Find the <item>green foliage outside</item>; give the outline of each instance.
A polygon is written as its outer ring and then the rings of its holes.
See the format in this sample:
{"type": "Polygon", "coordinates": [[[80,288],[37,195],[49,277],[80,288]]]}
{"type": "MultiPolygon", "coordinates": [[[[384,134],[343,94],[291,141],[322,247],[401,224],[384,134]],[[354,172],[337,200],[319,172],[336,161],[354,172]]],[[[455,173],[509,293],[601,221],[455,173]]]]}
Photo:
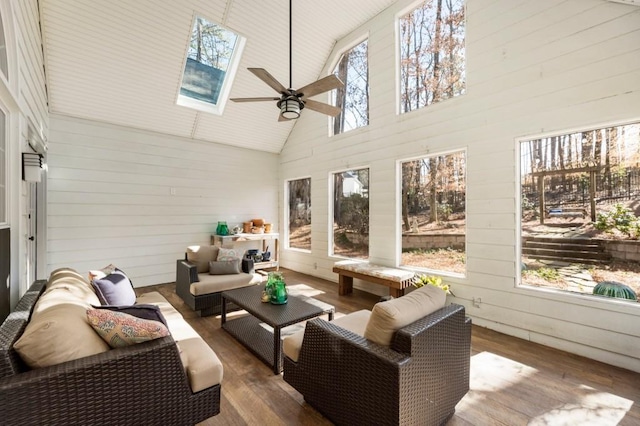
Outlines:
{"type": "Polygon", "coordinates": [[[544,267],[536,269],[527,269],[522,271],[522,274],[524,277],[529,276],[536,276],[540,278],[550,282],[554,282],[558,281],[562,278],[559,273],[556,269],[552,268],[544,267]]]}
{"type": "Polygon", "coordinates": [[[613,211],[604,213],[598,213],[595,225],[594,225],[596,229],[607,232],[611,232],[615,229],[633,238],[638,238],[640,235],[640,219],[629,209],[620,204],[616,204],[613,211]]]}
{"type": "Polygon", "coordinates": [[[367,197],[364,197],[360,194],[352,194],[348,197],[343,198],[340,204],[340,212],[338,222],[338,226],[347,230],[368,235],[369,229],[369,201],[367,197]]]}

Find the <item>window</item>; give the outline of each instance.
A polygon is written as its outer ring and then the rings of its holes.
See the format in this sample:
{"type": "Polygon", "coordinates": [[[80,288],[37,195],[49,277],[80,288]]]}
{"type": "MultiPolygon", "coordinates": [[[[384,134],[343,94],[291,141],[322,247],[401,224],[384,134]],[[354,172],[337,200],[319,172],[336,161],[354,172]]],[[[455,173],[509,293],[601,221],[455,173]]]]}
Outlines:
{"type": "Polygon", "coordinates": [[[240,58],[245,39],[237,34],[215,23],[209,21],[197,15],[194,20],[182,81],[178,97],[177,104],[213,113],[222,114],[240,58]]]}
{"type": "Polygon", "coordinates": [[[521,218],[521,284],[584,294],[602,294],[600,290],[611,289],[611,294],[627,295],[640,294],[640,162],[640,123],[634,123],[537,138],[520,142],[521,218]]]}
{"type": "Polygon", "coordinates": [[[289,215],[288,224],[288,247],[298,249],[311,251],[311,178],[302,178],[304,179],[291,180],[287,182],[288,203],[289,207],[288,211],[289,215]]]}
{"type": "Polygon", "coordinates": [[[0,70],[4,76],[7,81],[9,79],[8,70],[8,65],[7,44],[7,39],[5,35],[4,26],[4,19],[0,10],[0,70]]]}
{"type": "Polygon", "coordinates": [[[464,0],[428,0],[399,19],[400,81],[400,112],[405,113],[447,99],[463,94],[465,90],[465,11],[464,0]]]}
{"type": "Polygon", "coordinates": [[[402,188],[401,211],[403,228],[400,265],[459,274],[465,274],[466,252],[465,236],[466,232],[466,155],[464,150],[452,153],[437,155],[401,162],[401,184],[402,188]]]}
{"type": "Polygon", "coordinates": [[[8,190],[7,185],[8,174],[7,153],[8,148],[7,143],[7,136],[6,115],[0,108],[0,224],[5,224],[8,222],[7,207],[8,190]]]}
{"type": "Polygon", "coordinates": [[[368,259],[369,249],[369,168],[333,173],[333,255],[342,256],[352,258],[368,259]]]}
{"type": "Polygon", "coordinates": [[[333,72],[345,85],[341,88],[337,89],[332,92],[333,104],[342,108],[342,112],[333,119],[333,134],[338,134],[346,132],[353,129],[369,125],[369,105],[368,61],[367,57],[368,47],[368,41],[365,40],[356,46],[342,55],[333,72]]]}

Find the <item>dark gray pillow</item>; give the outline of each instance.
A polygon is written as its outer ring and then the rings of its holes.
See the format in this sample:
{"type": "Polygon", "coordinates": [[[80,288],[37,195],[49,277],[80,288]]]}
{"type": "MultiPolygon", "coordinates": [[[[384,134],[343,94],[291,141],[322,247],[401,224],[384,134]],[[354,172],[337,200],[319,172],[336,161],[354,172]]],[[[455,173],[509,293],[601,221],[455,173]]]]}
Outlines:
{"type": "Polygon", "coordinates": [[[210,261],[209,266],[209,274],[214,275],[220,275],[237,274],[241,273],[240,260],[237,258],[232,260],[214,261],[210,261]]]}
{"type": "Polygon", "coordinates": [[[110,274],[100,279],[94,279],[92,283],[96,291],[96,293],[100,301],[104,305],[119,305],[121,306],[134,305],[136,301],[136,297],[135,292],[131,283],[127,276],[121,270],[117,269],[110,274]]]}
{"type": "Polygon", "coordinates": [[[165,319],[158,306],[150,304],[137,304],[139,305],[127,306],[104,305],[98,306],[91,305],[95,309],[105,309],[107,310],[125,313],[142,319],[158,321],[162,323],[166,326],[168,326],[165,319]]]}

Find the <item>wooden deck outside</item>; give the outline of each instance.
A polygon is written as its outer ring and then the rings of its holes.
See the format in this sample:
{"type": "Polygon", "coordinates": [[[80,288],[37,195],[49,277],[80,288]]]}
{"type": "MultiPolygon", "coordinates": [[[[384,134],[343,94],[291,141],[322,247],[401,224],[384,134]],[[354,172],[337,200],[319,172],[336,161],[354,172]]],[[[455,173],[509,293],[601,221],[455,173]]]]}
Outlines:
{"type": "MultiPolygon", "coordinates": [[[[458,405],[449,426],[486,425],[640,425],[640,374],[632,372],[482,328],[473,326],[470,391],[458,405]]],[[[200,318],[177,297],[173,283],[139,289],[139,293],[159,290],[184,316],[217,353],[224,365],[224,377],[222,387],[221,414],[201,423],[202,426],[228,425],[331,425],[329,421],[304,402],[300,394],[291,387],[221,328],[219,316],[200,318]]],[[[380,297],[356,289],[350,296],[338,296],[338,284],[283,269],[288,286],[297,286],[311,296],[334,305],[338,316],[361,309],[370,309],[380,297]]]]}

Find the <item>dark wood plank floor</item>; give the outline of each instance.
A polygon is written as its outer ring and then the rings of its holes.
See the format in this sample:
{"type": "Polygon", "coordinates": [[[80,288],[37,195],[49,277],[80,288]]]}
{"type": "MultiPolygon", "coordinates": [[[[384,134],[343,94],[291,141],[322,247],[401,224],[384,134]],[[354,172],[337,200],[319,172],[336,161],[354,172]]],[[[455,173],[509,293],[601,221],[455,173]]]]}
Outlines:
{"type": "MultiPolygon", "coordinates": [[[[472,334],[471,377],[470,391],[458,405],[449,426],[486,425],[640,425],[640,374],[474,326],[472,334]]],[[[225,425],[330,425],[329,421],[305,403],[301,395],[224,331],[220,326],[220,317],[200,318],[176,296],[174,283],[137,289],[139,293],[158,291],[168,299],[215,351],[225,366],[222,388],[221,414],[200,423],[204,426],[225,425]]],[[[362,309],[371,309],[380,297],[358,290],[348,296],[337,296],[337,284],[289,270],[283,270],[288,286],[307,286],[313,297],[336,306],[337,316],[362,309]]]]}

